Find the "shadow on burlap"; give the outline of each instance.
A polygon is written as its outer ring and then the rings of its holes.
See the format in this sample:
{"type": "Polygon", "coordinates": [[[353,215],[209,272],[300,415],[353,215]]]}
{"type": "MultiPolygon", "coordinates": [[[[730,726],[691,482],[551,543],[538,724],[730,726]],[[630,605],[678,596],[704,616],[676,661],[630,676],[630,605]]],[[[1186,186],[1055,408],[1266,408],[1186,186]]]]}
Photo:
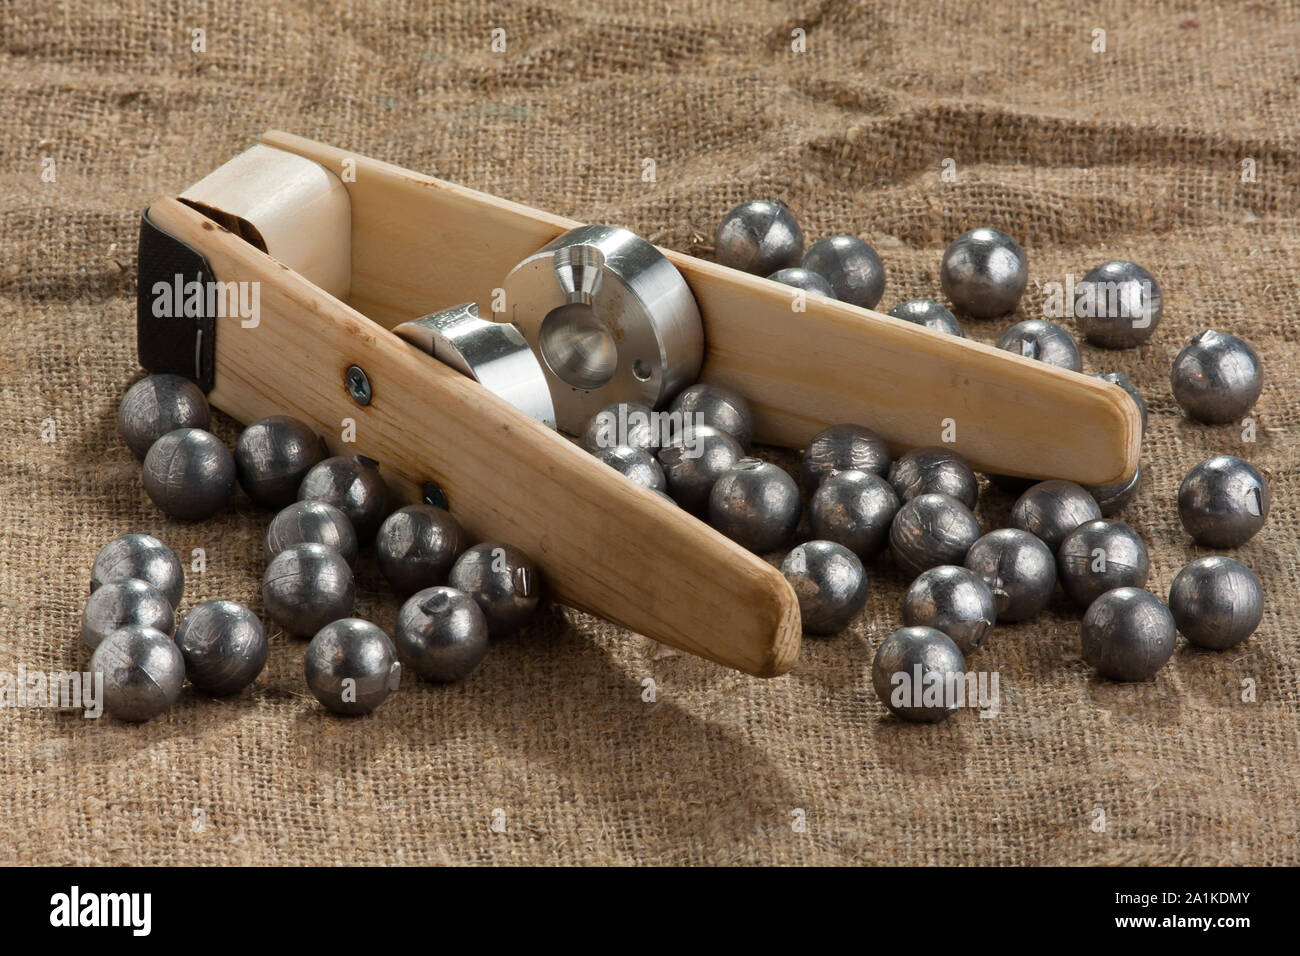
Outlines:
{"type": "MultiPolygon", "coordinates": [[[[274,630],[267,672],[236,700],[208,701],[187,688],[172,713],[143,727],[30,710],[0,714],[0,816],[26,835],[6,842],[0,862],[179,863],[1298,863],[1298,810],[1296,445],[1298,133],[1294,54],[1300,35],[1295,6],[1162,4],[1140,15],[1064,2],[1006,15],[999,4],[910,4],[858,14],[853,4],[672,4],[534,5],[509,12],[476,3],[429,14],[418,5],[352,3],[329,15],[309,5],[236,4],[228,15],[134,2],[66,15],[40,3],[10,4],[2,27],[0,335],[0,671],[84,668],[77,627],[95,551],[114,535],[151,531],[184,555],[205,548],[207,573],[190,575],[182,609],[219,596],[260,606],[262,514],[242,494],[216,519],[196,526],[164,519],[142,493],[135,461],[114,434],[115,403],[134,376],[134,248],[139,210],[155,195],[177,192],[276,126],[582,220],[623,224],[665,245],[707,257],[717,217],[744,197],[782,196],[813,237],[847,231],[875,243],[889,269],[884,309],[910,296],[938,296],[938,258],[950,237],[979,223],[1006,229],[1029,249],[1032,275],[1021,318],[1042,309],[1043,284],[1119,256],[1153,270],[1165,289],[1166,319],[1148,346],[1114,354],[1083,346],[1086,371],[1124,370],[1151,404],[1144,489],[1125,515],[1152,546],[1151,589],[1161,594],[1196,549],[1180,529],[1173,501],[1182,474],[1208,453],[1241,453],[1273,474],[1274,511],[1264,532],[1238,552],[1267,590],[1264,622],[1248,644],[1222,654],[1180,649],[1153,683],[1132,686],[1097,683],[1079,658],[1078,614],[1061,602],[1032,622],[1000,628],[971,664],[1001,674],[1002,712],[992,720],[967,711],[938,726],[903,726],[877,703],[866,676],[875,646],[898,622],[903,579],[886,562],[875,569],[869,611],[844,635],[808,642],[793,674],[763,683],[686,656],[661,656],[643,640],[586,615],[551,608],[528,633],[497,645],[469,681],[443,689],[411,682],[367,719],[331,719],[305,691],[301,643],[274,630]],[[1243,445],[1238,428],[1191,425],[1172,400],[1166,373],[1179,346],[1208,324],[1249,338],[1267,366],[1255,445],[1243,445]],[[793,28],[806,29],[808,52],[790,51],[793,28]],[[492,29],[505,29],[507,52],[490,52],[492,29]],[[642,701],[643,679],[657,682],[657,703],[642,701]],[[44,157],[54,159],[57,182],[41,181],[44,157]],[[641,181],[645,157],[656,161],[656,182],[641,181]],[[201,27],[208,52],[190,50],[201,27]]],[[[398,606],[364,556],[359,612],[390,628],[398,606]]],[[[980,513],[987,530],[1004,518],[1011,500],[986,487],[980,513]]],[[[967,326],[974,338],[991,342],[1012,318],[967,326]]],[[[216,431],[233,444],[237,424],[219,415],[216,431]]]]}

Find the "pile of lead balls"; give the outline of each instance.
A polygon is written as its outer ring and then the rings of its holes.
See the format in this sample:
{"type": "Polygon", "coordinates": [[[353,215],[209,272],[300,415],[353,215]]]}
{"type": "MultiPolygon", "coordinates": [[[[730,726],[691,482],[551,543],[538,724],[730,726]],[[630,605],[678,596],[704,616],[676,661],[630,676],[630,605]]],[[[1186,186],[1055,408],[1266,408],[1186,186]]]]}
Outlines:
{"type": "MultiPolygon", "coordinates": [[[[246,427],[233,453],[209,430],[210,408],[200,388],[175,375],[153,375],[134,383],[121,401],[118,423],[121,436],[143,464],[143,485],[151,500],[169,516],[190,520],[207,519],[229,503],[237,481],[255,505],[277,511],[266,533],[262,593],[266,614],[289,634],[310,638],[303,663],[308,688],[325,707],[339,714],[368,714],[397,688],[403,662],[428,682],[454,682],[468,676],[484,658],[490,641],[523,627],[540,603],[540,582],[536,568],[522,551],[500,541],[473,545],[450,511],[429,503],[390,508],[391,496],[376,463],[362,457],[328,457],[324,442],[305,423],[288,416],[269,416],[246,427]],[[373,543],[380,572],[403,597],[392,639],[374,623],[353,616],[356,593],[353,566],[360,548],[373,543]]],[[[257,679],[268,658],[268,640],[261,620],[246,606],[226,599],[199,603],[175,625],[175,613],[184,591],[184,572],[174,552],[154,536],[130,533],[107,543],[93,563],[90,599],[82,616],[82,641],[92,653],[91,671],[103,673],[105,710],[123,721],[145,721],[168,710],[180,695],[186,677],[197,691],[216,697],[236,694],[257,679]]]]}

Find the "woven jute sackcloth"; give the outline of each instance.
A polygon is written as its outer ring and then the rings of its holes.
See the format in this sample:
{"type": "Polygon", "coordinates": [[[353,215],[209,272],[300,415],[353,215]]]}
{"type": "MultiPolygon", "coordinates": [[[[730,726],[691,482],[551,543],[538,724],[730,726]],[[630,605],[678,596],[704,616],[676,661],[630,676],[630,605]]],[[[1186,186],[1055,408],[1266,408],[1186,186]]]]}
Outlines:
{"type": "MultiPolygon", "coordinates": [[[[0,863],[1239,864],[1300,862],[1296,424],[1300,402],[1295,277],[1300,268],[1300,109],[1294,73],[1300,26],[1295,4],[1016,5],[1012,4],[691,3],[497,4],[233,4],[224,9],[127,1],[72,10],[30,1],[0,5],[0,322],[0,671],[84,670],[88,661],[77,632],[97,549],[127,531],[157,534],[187,562],[202,547],[207,570],[189,572],[181,608],[224,597],[261,611],[262,537],[269,517],[240,492],[217,518],[197,524],[166,519],[143,493],[138,465],[115,432],[116,403],[136,377],[134,280],[138,214],[154,197],[178,192],[253,143],[263,130],[277,127],[583,221],[621,224],[665,246],[708,258],[718,217],[744,198],[781,197],[813,238],[843,231],[871,241],[888,268],[884,309],[911,297],[941,297],[937,268],[947,241],[978,224],[1006,230],[1028,249],[1031,279],[1017,317],[965,324],[971,337],[990,343],[1013,319],[1042,315],[1045,287],[1114,257],[1141,262],[1163,286],[1165,318],[1148,345],[1116,353],[1082,345],[1086,372],[1124,371],[1150,403],[1143,489],[1123,516],[1149,542],[1155,594],[1198,553],[1177,519],[1175,493],[1186,470],[1211,453],[1241,454],[1272,475],[1273,511],[1262,533],[1234,554],[1256,571],[1267,597],[1262,625],[1245,644],[1221,654],[1180,647],[1151,683],[1101,683],[1080,658],[1079,613],[1062,598],[1030,623],[1000,626],[970,666],[1000,674],[1001,710],[990,720],[969,709],[938,725],[908,725],[889,715],[869,686],[872,653],[899,621],[904,579],[887,559],[873,565],[869,609],[839,637],[808,640],[792,673],[766,682],[660,647],[594,617],[550,606],[524,634],[498,642],[469,680],[440,688],[413,678],[367,718],[333,718],[306,692],[302,642],[271,626],[269,664],[254,685],[233,699],[211,700],[187,687],[171,712],[142,726],[31,707],[0,712],[0,817],[19,838],[3,840],[0,863]],[[1252,341],[1267,371],[1252,444],[1239,427],[1194,425],[1174,402],[1167,377],[1174,354],[1205,326],[1252,341]]],[[[398,603],[367,553],[359,560],[359,614],[391,630],[398,603]]],[[[1012,499],[984,486],[978,514],[986,531],[1005,523],[1012,499]]],[[[214,430],[232,446],[240,424],[217,414],[214,430]]]]}

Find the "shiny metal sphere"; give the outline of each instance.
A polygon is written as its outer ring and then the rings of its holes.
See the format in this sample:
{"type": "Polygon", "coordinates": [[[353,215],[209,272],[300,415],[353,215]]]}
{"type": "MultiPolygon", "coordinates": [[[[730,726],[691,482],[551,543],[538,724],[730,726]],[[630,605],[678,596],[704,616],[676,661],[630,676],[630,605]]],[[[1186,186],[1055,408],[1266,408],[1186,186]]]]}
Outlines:
{"type": "Polygon", "coordinates": [[[132,722],[146,721],[169,710],[181,693],[185,676],[185,665],[181,653],[169,636],[156,629],[140,625],[128,625],[113,632],[100,643],[91,656],[90,672],[102,674],[104,711],[119,719],[132,722]]]}
{"type": "Polygon", "coordinates": [[[1129,480],[1114,484],[1101,486],[1086,485],[1082,486],[1096,501],[1103,517],[1111,517],[1122,511],[1135,497],[1141,483],[1142,469],[1140,461],[1133,475],[1129,480]]]}
{"type": "Polygon", "coordinates": [[[852,469],[836,472],[825,479],[811,497],[809,505],[811,531],[817,538],[838,543],[846,547],[864,561],[878,556],[888,544],[890,528],[901,503],[895,491],[885,480],[875,473],[852,469]]]}
{"type": "Polygon", "coordinates": [[[834,298],[834,291],[827,279],[817,273],[805,268],[797,267],[790,267],[774,272],[766,278],[808,292],[820,294],[830,298],[834,298]]]}
{"type": "Polygon", "coordinates": [[[1170,658],[1175,648],[1176,632],[1174,619],[1169,609],[1157,598],[1146,591],[1135,587],[1123,587],[1104,593],[1090,605],[1083,618],[1081,630],[1083,659],[1104,678],[1116,681],[1143,681],[1151,679],[1170,658]]]}
{"type": "Polygon", "coordinates": [[[1162,298],[1159,286],[1148,271],[1133,262],[1113,259],[1089,271],[1076,287],[1074,314],[1079,329],[1089,342],[1098,346],[1115,349],[1136,347],[1146,342],[1156,330],[1162,314],[1162,298]]]}
{"type": "Polygon", "coordinates": [[[409,594],[444,583],[456,558],[469,542],[459,523],[447,510],[424,504],[414,504],[398,509],[385,519],[376,537],[376,552],[380,571],[397,592],[409,594]]]}
{"type": "Polygon", "coordinates": [[[641,449],[652,452],[658,448],[662,437],[654,426],[656,418],[651,408],[643,404],[631,402],[618,402],[601,409],[588,422],[580,438],[581,447],[593,454],[603,450],[624,446],[641,449]]]}
{"type": "Polygon", "coordinates": [[[490,637],[499,638],[519,630],[532,618],[539,604],[542,585],[536,565],[520,549],[500,542],[487,542],[469,548],[456,561],[449,575],[448,585],[467,594],[475,600],[486,618],[490,637]]]}
{"type": "Polygon", "coordinates": [[[395,646],[384,631],[373,623],[357,618],[342,618],[321,628],[310,641],[304,660],[304,672],[309,689],[324,706],[335,713],[346,715],[360,715],[372,712],[399,686],[401,673],[395,646]]]}
{"type": "Polygon", "coordinates": [[[657,491],[666,491],[667,485],[665,476],[656,459],[652,453],[643,449],[626,446],[617,446],[613,448],[601,449],[594,455],[597,460],[611,467],[635,483],[657,491]]]}
{"type": "Polygon", "coordinates": [[[338,552],[350,566],[354,563],[358,552],[358,544],[352,524],[343,512],[327,502],[315,499],[293,503],[279,512],[269,524],[264,544],[264,556],[268,563],[279,553],[298,544],[311,543],[321,544],[338,552]]]}
{"type": "Polygon", "coordinates": [[[237,442],[234,455],[239,483],[254,504],[277,510],[285,508],[296,500],[299,487],[307,472],[327,455],[323,441],[308,425],[290,416],[276,415],[258,420],[243,430],[237,442]]]}
{"type": "Polygon", "coordinates": [[[1207,330],[1197,334],[1176,356],[1171,370],[1171,383],[1174,396],[1178,402],[1194,419],[1207,424],[1224,424],[1238,421],[1250,411],[1262,391],[1262,367],[1257,354],[1248,343],[1234,335],[1207,330]]]}
{"type": "Polygon", "coordinates": [[[658,451],[657,459],[666,479],[668,494],[683,508],[698,515],[707,511],[709,495],[718,478],[731,469],[745,454],[739,442],[725,432],[708,425],[689,426],[658,451]]]}
{"type": "Polygon", "coordinates": [[[957,308],[976,318],[992,318],[1014,312],[1027,285],[1027,258],[1022,248],[1009,236],[993,228],[978,228],[964,233],[951,243],[944,254],[941,266],[941,284],[944,293],[957,308]]]}
{"type": "Polygon", "coordinates": [[[1246,566],[1229,557],[1214,555],[1200,558],[1185,566],[1175,578],[1169,594],[1169,607],[1177,627],[1192,644],[1209,649],[1220,650],[1232,647],[1242,642],[1254,632],[1261,620],[1263,611],[1262,590],[1256,577],[1246,566]]]}
{"type": "Polygon", "coordinates": [[[889,449],[883,439],[870,429],[851,424],[829,426],[812,437],[804,450],[801,463],[801,476],[804,489],[810,494],[814,493],[825,478],[838,471],[853,470],[872,472],[884,477],[888,476],[891,460],[889,449]]]}
{"type": "Polygon", "coordinates": [[[1006,330],[996,343],[997,348],[1058,367],[1078,372],[1082,370],[1082,358],[1077,344],[1069,332],[1060,325],[1041,319],[1031,319],[1017,323],[1006,330]]]}
{"type": "Polygon", "coordinates": [[[806,634],[829,635],[843,631],[864,607],[869,593],[869,583],[867,573],[858,557],[844,546],[830,541],[814,540],[795,546],[780,564],[780,571],[791,585],[798,599],[803,629],[806,634]]]}
{"type": "Polygon", "coordinates": [[[965,680],[966,664],[963,653],[954,641],[941,631],[930,627],[916,626],[895,630],[877,649],[872,666],[872,685],[879,699],[892,713],[905,720],[913,722],[937,722],[945,719],[961,705],[947,691],[965,680]],[[937,703],[926,703],[923,693],[930,684],[944,689],[937,703]]]}
{"type": "Polygon", "coordinates": [[[906,501],[920,494],[931,493],[945,494],[955,498],[973,510],[977,502],[979,490],[978,481],[973,471],[961,456],[943,446],[928,446],[909,451],[894,462],[889,471],[889,481],[901,500],[906,501]]]}
{"type": "Polygon", "coordinates": [[[1102,518],[1100,509],[1094,498],[1078,484],[1062,480],[1048,480],[1033,485],[1021,495],[1012,508],[1010,518],[1011,526],[1030,532],[1042,540],[1054,554],[1066,536],[1082,524],[1102,518]]]}
{"type": "Polygon", "coordinates": [[[717,385],[700,383],[683,390],[673,401],[669,410],[679,416],[681,427],[696,425],[708,425],[731,435],[746,451],[753,442],[755,429],[753,415],[747,400],[732,389],[717,385]]]}
{"type": "Polygon", "coordinates": [[[1186,531],[1200,544],[1216,548],[1236,548],[1252,538],[1263,526],[1270,510],[1271,494],[1269,483],[1255,467],[1242,459],[1224,454],[1205,459],[1191,469],[1181,483],[1178,494],[1179,517],[1186,531]]]}
{"type": "Polygon", "coordinates": [[[902,504],[890,528],[890,549],[896,563],[909,577],[915,577],[930,568],[942,565],[961,565],[969,549],[981,535],[979,523],[969,508],[955,498],[941,494],[922,494],[902,504]]]}
{"type": "Polygon", "coordinates": [[[200,429],[186,428],[170,432],[155,442],[146,454],[142,471],[143,485],[151,500],[168,515],[185,520],[200,520],[208,518],[227,504],[234,489],[236,478],[235,464],[231,453],[221,440],[211,433],[200,429]]]}
{"type": "Polygon", "coordinates": [[[213,696],[226,696],[239,692],[253,682],[264,668],[268,654],[268,644],[262,624],[255,614],[242,604],[227,600],[215,600],[196,605],[182,620],[176,631],[175,641],[185,661],[186,674],[195,688],[213,696]]]}
{"type": "Polygon", "coordinates": [[[288,632],[301,637],[314,634],[327,624],[351,614],[355,600],[355,582],[351,569],[339,552],[320,544],[305,543],[292,546],[277,554],[268,565],[263,580],[264,605],[268,616],[288,632]]]}
{"type": "Polygon", "coordinates": [[[386,484],[377,467],[368,460],[358,456],[350,457],[337,456],[323,460],[311,468],[303,479],[298,492],[298,500],[322,500],[340,509],[352,523],[359,545],[364,546],[373,540],[381,523],[391,510],[390,495],[386,484]]]}
{"type": "Polygon", "coordinates": [[[147,534],[127,534],[114,539],[104,546],[95,559],[91,577],[91,593],[103,585],[133,578],[143,580],[164,594],[174,608],[178,605],[184,589],[184,571],[174,552],[157,538],[147,534]]]}
{"type": "Polygon", "coordinates": [[[394,638],[399,654],[422,679],[437,682],[454,682],[468,676],[479,664],[487,652],[489,639],[487,621],[477,603],[470,596],[452,588],[439,586],[419,590],[403,604],[398,615],[394,638]]]}
{"type": "Polygon", "coordinates": [[[139,579],[126,579],[101,586],[91,594],[82,614],[81,636],[84,646],[92,651],[110,634],[127,625],[142,625],[170,635],[174,626],[174,609],[166,596],[151,585],[139,579]]]}
{"type": "Polygon", "coordinates": [[[964,332],[959,322],[949,309],[931,299],[912,299],[904,302],[889,310],[888,315],[937,331],[964,338],[964,332]]]}
{"type": "Polygon", "coordinates": [[[766,277],[779,269],[798,264],[804,245],[804,235],[794,216],[784,204],[778,201],[754,200],[737,205],[723,217],[716,231],[714,244],[716,260],[723,265],[766,277]]]}
{"type": "Polygon", "coordinates": [[[905,625],[930,627],[941,631],[953,640],[965,655],[977,650],[992,632],[997,616],[995,598],[990,588],[980,577],[963,567],[945,565],[932,568],[924,572],[912,582],[903,599],[902,616],[905,625]]]}
{"type": "Polygon", "coordinates": [[[790,541],[797,527],[802,509],[800,492],[793,478],[778,466],[753,458],[742,458],[716,481],[710,493],[708,514],[710,525],[742,546],[758,554],[780,550],[790,541]]]}
{"type": "Polygon", "coordinates": [[[131,386],[121,400],[118,412],[118,431],[136,458],[143,459],[154,442],[169,432],[184,428],[206,429],[210,426],[211,416],[209,404],[202,390],[191,381],[175,374],[156,374],[142,379],[131,386]]]}
{"type": "Polygon", "coordinates": [[[1148,412],[1146,404],[1140,393],[1123,372],[1099,373],[1093,377],[1120,386],[1130,397],[1138,407],[1141,423],[1142,435],[1146,434],[1148,419],[1148,412]]]}
{"type": "Polygon", "coordinates": [[[969,549],[963,564],[988,586],[994,599],[998,621],[1010,622],[1026,620],[1048,607],[1055,590],[1057,577],[1056,559],[1045,543],[1029,532],[1012,528],[1002,528],[982,536],[969,549]]]}
{"type": "Polygon", "coordinates": [[[1124,587],[1143,588],[1147,582],[1150,568],[1148,550],[1140,535],[1124,522],[1100,519],[1085,523],[1066,535],[1057,551],[1058,575],[1065,592],[1080,606],[1086,608],[1105,592],[1124,587]]]}
{"type": "Polygon", "coordinates": [[[803,253],[802,267],[824,277],[831,287],[837,299],[867,309],[873,309],[882,298],[885,286],[885,270],[877,253],[868,243],[856,237],[844,235],[836,235],[821,239],[812,245],[803,253]]]}

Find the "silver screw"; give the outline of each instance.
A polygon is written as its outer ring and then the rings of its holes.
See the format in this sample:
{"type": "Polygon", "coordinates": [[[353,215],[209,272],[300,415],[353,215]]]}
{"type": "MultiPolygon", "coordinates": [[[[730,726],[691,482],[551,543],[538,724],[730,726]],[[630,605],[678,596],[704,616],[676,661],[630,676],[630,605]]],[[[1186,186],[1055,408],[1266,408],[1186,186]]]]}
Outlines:
{"type": "Polygon", "coordinates": [[[345,382],[348,392],[359,405],[366,406],[372,401],[372,389],[370,381],[364,370],[356,365],[350,365],[346,371],[345,376],[345,382]]]}

